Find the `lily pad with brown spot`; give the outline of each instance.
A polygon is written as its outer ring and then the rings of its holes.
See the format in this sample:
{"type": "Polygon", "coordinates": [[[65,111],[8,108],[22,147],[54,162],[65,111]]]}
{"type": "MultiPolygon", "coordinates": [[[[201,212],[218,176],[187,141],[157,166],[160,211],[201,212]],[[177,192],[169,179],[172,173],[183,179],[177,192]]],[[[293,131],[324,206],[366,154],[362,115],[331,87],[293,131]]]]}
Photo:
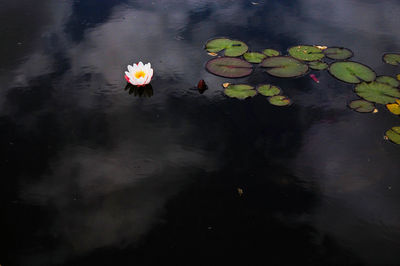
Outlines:
{"type": "Polygon", "coordinates": [[[278,95],[276,96],[275,96],[268,98],[269,102],[273,105],[278,106],[286,106],[290,104],[291,103],[290,98],[289,100],[286,96],[278,95]]]}
{"type": "Polygon", "coordinates": [[[216,58],[209,60],[206,64],[206,69],[211,73],[220,76],[230,78],[236,78],[243,77],[247,76],[251,74],[253,70],[253,65],[244,60],[238,58],[224,57],[216,58]]]}
{"type": "Polygon", "coordinates": [[[273,76],[285,78],[303,76],[308,70],[308,65],[303,62],[292,57],[286,56],[276,56],[274,57],[269,57],[264,60],[261,64],[261,66],[266,68],[267,73],[273,76]]]}
{"type": "Polygon", "coordinates": [[[374,111],[375,107],[373,103],[363,100],[352,100],[354,101],[350,102],[349,107],[355,111],[362,113],[369,113],[374,111]]]}
{"type": "Polygon", "coordinates": [[[343,60],[351,58],[353,56],[353,52],[350,50],[346,48],[340,47],[330,47],[326,49],[322,52],[326,55],[325,56],[331,59],[338,60],[343,60]]]}
{"type": "Polygon", "coordinates": [[[360,82],[365,81],[369,82],[375,80],[376,76],[375,72],[373,70],[366,66],[357,62],[349,61],[340,61],[342,62],[337,62],[330,64],[329,71],[331,75],[340,80],[346,82],[355,84],[360,82]]]}

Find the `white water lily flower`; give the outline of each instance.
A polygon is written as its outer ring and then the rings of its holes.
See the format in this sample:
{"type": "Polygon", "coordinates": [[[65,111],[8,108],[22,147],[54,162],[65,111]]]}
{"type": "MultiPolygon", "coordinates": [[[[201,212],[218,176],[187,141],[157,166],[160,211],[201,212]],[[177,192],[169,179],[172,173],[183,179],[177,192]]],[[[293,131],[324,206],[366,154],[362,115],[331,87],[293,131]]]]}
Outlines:
{"type": "Polygon", "coordinates": [[[143,86],[149,84],[152,78],[153,74],[153,70],[150,63],[145,64],[145,65],[141,62],[137,63],[139,64],[127,65],[128,71],[125,71],[125,79],[130,83],[133,85],[138,86],[143,86]]]}

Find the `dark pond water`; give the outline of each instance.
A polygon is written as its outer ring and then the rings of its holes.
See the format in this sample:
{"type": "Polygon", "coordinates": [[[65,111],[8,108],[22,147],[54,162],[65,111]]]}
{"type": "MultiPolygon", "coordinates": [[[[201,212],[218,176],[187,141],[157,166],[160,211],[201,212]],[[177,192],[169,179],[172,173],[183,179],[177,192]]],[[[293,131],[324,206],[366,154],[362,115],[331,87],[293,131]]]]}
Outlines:
{"type": "Polygon", "coordinates": [[[234,81],[212,75],[203,68],[209,57],[202,47],[212,37],[227,36],[245,41],[253,51],[272,48],[282,51],[293,45],[305,44],[349,47],[355,52],[354,60],[370,66],[380,75],[395,75],[400,69],[383,63],[381,57],[383,53],[400,51],[399,23],[400,5],[399,1],[345,0],[327,1],[307,0],[275,1],[259,0],[249,1],[107,0],[55,1],[1,0],[0,5],[0,85],[0,160],[1,234],[0,265],[261,265],[400,264],[400,147],[383,139],[385,131],[399,124],[399,119],[380,106],[377,114],[359,114],[347,108],[347,102],[356,98],[352,85],[340,82],[325,72],[314,72],[321,83],[316,83],[308,76],[284,80],[272,77],[257,69],[251,76],[234,81]],[[226,97],[221,86],[222,82],[269,83],[279,86],[294,101],[290,107],[274,107],[262,95],[242,101],[226,97]],[[126,84],[123,75],[127,65],[138,61],[151,62],[154,70],[152,97],[139,97],[124,90],[126,84]],[[210,88],[200,95],[195,86],[203,78],[210,88]]]}

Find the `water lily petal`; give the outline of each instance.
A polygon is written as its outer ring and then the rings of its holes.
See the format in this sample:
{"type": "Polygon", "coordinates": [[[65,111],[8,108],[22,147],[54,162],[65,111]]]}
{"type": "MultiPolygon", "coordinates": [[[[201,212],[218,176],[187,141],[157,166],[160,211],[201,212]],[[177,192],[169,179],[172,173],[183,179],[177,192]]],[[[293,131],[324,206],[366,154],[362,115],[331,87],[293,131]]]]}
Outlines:
{"type": "Polygon", "coordinates": [[[129,65],[127,67],[129,72],[133,72],[134,68],[133,66],[129,65]]]}

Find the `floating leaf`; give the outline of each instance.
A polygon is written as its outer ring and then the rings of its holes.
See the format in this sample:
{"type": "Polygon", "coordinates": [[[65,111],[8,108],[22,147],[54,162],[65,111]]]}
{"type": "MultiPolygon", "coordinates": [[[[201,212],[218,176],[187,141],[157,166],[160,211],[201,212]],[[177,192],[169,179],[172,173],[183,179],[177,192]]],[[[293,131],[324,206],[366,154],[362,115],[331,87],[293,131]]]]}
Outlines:
{"type": "Polygon", "coordinates": [[[383,59],[385,63],[397,66],[398,65],[400,64],[400,54],[392,53],[386,53],[388,54],[384,54],[383,59]]]}
{"type": "Polygon", "coordinates": [[[290,104],[291,103],[289,99],[285,96],[279,95],[271,97],[270,96],[269,101],[270,103],[277,106],[285,106],[290,104]]]}
{"type": "Polygon", "coordinates": [[[338,47],[332,47],[328,48],[323,51],[326,57],[337,60],[344,60],[352,57],[353,56],[353,52],[350,50],[346,48],[338,47]]]}
{"type": "Polygon", "coordinates": [[[370,102],[363,100],[352,100],[354,101],[350,102],[349,107],[354,110],[361,113],[366,113],[373,112],[375,108],[374,104],[370,102]]]}
{"type": "Polygon", "coordinates": [[[257,91],[262,95],[267,96],[274,96],[280,94],[281,90],[276,86],[275,86],[268,84],[264,84],[257,87],[257,91]]]}
{"type": "Polygon", "coordinates": [[[241,59],[228,57],[222,57],[218,58],[215,58],[208,61],[206,65],[206,69],[211,73],[220,76],[230,78],[234,78],[243,77],[251,74],[253,70],[253,66],[246,61],[241,59]]]}
{"type": "Polygon", "coordinates": [[[229,83],[224,83],[221,85],[225,88],[226,88],[231,84],[229,83]]]}
{"type": "Polygon", "coordinates": [[[397,80],[399,80],[400,82],[400,74],[397,74],[396,76],[397,80]]]}
{"type": "Polygon", "coordinates": [[[213,52],[209,52],[208,55],[213,56],[217,56],[218,54],[213,52]]]}
{"type": "Polygon", "coordinates": [[[206,50],[211,53],[216,53],[225,50],[225,56],[234,57],[235,57],[239,56],[243,54],[248,50],[248,46],[243,42],[235,40],[233,40],[225,38],[218,38],[208,41],[206,44],[206,50]]]}
{"type": "Polygon", "coordinates": [[[325,56],[321,49],[317,48],[318,47],[304,45],[302,46],[295,46],[288,49],[289,54],[293,57],[300,60],[307,61],[314,61],[322,59],[325,56]]]}
{"type": "Polygon", "coordinates": [[[324,50],[328,48],[327,46],[315,45],[313,46],[321,50],[324,50]]]}
{"type": "Polygon", "coordinates": [[[308,70],[308,66],[304,63],[298,60],[291,57],[285,56],[274,56],[276,57],[271,57],[264,59],[260,66],[267,68],[267,73],[273,76],[280,77],[294,77],[304,75],[308,70]]]}
{"type": "Polygon", "coordinates": [[[386,137],[393,142],[397,144],[400,144],[400,127],[398,126],[392,128],[386,132],[386,137]]]}
{"type": "Polygon", "coordinates": [[[265,57],[267,56],[261,53],[253,52],[248,52],[243,55],[243,56],[245,60],[251,63],[261,63],[263,59],[267,58],[265,57]]]}
{"type": "Polygon", "coordinates": [[[350,83],[360,83],[361,81],[365,81],[369,82],[374,80],[376,76],[375,72],[368,67],[359,63],[350,61],[343,62],[336,62],[331,64],[329,68],[329,72],[336,78],[342,81],[350,83]]]}
{"type": "Polygon", "coordinates": [[[400,92],[398,89],[386,84],[373,81],[375,82],[373,82],[368,83],[364,82],[356,86],[355,91],[360,97],[368,101],[369,101],[382,104],[394,103],[396,100],[396,98],[400,98],[400,92]]]}
{"type": "Polygon", "coordinates": [[[396,115],[400,115],[400,100],[398,99],[396,99],[396,103],[391,104],[387,104],[386,106],[388,110],[392,113],[396,115]]]}
{"type": "Polygon", "coordinates": [[[376,78],[376,80],[377,82],[386,84],[394,87],[398,87],[400,85],[399,80],[398,82],[395,78],[388,76],[380,76],[376,78]]]}
{"type": "Polygon", "coordinates": [[[224,93],[228,96],[232,98],[243,99],[255,96],[257,93],[252,86],[243,84],[238,84],[236,85],[229,85],[224,91],[224,93]]]}
{"type": "Polygon", "coordinates": [[[267,56],[270,57],[275,56],[279,56],[280,54],[280,52],[276,50],[272,49],[265,49],[264,51],[263,49],[263,53],[267,56]]]}
{"type": "Polygon", "coordinates": [[[313,61],[308,63],[309,67],[314,70],[324,70],[328,68],[328,64],[322,61],[313,61]]]}

